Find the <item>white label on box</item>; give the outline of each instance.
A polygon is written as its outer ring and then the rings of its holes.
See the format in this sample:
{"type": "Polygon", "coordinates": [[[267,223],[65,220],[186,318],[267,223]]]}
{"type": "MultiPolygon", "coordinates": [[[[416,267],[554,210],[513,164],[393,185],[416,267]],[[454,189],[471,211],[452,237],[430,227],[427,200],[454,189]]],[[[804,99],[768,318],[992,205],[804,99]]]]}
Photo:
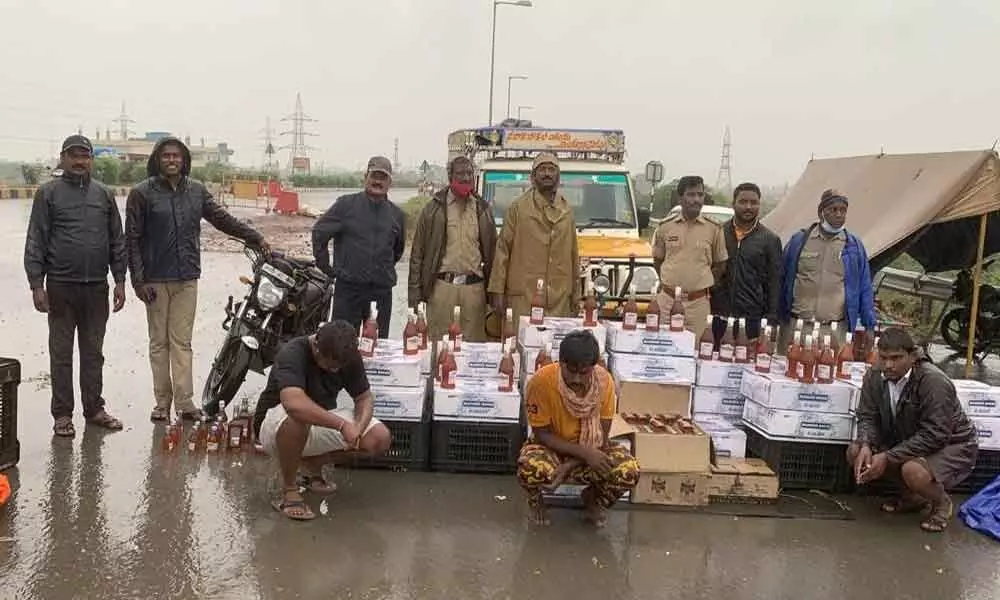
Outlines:
{"type": "Polygon", "coordinates": [[[455,389],[443,389],[436,385],[434,389],[433,412],[435,420],[490,421],[518,421],[520,417],[521,397],[517,391],[507,392],[499,392],[497,388],[498,380],[494,379],[480,380],[462,379],[457,381],[455,389]]]}
{"type": "Polygon", "coordinates": [[[741,390],[742,395],[764,406],[777,409],[845,414],[850,412],[855,395],[861,393],[857,387],[849,383],[838,381],[828,384],[804,384],[797,381],[773,374],[762,374],[747,370],[743,375],[741,390]]]}
{"type": "Polygon", "coordinates": [[[374,413],[375,417],[384,420],[409,421],[420,421],[423,415],[425,395],[425,388],[380,387],[372,389],[374,413]]]}
{"type": "Polygon", "coordinates": [[[529,323],[528,317],[522,315],[519,325],[519,332],[518,339],[523,347],[538,348],[544,347],[547,342],[551,342],[555,348],[567,334],[576,330],[585,330],[591,332],[597,340],[600,350],[604,352],[607,339],[607,329],[603,323],[599,323],[596,327],[584,327],[582,318],[568,318],[546,317],[543,325],[533,325],[529,323]]]}
{"type": "Polygon", "coordinates": [[[405,355],[403,351],[403,342],[399,340],[387,339],[378,339],[375,349],[375,358],[404,358],[408,359],[415,358],[419,359],[422,373],[426,374],[430,372],[432,353],[430,349],[421,350],[415,355],[405,355]]]}
{"type": "Polygon", "coordinates": [[[765,433],[776,436],[798,439],[810,439],[834,441],[850,441],[854,418],[849,415],[776,409],[764,406],[747,399],[744,408],[743,420],[758,428],[765,433]]]}
{"type": "Polygon", "coordinates": [[[421,359],[417,357],[394,356],[390,357],[381,356],[363,358],[367,378],[371,386],[416,387],[424,387],[426,379],[421,372],[421,359]]]}
{"type": "Polygon", "coordinates": [[[696,377],[696,364],[693,358],[670,356],[660,356],[616,353],[612,352],[610,356],[610,367],[617,380],[622,381],[651,382],[665,383],[678,382],[693,383],[696,377]]]}
{"type": "Polygon", "coordinates": [[[973,418],[972,421],[978,436],[979,450],[1000,450],[1000,418],[973,418]]]}
{"type": "Polygon", "coordinates": [[[714,388],[695,386],[693,394],[694,413],[704,413],[721,414],[737,417],[743,414],[744,399],[738,389],[714,388]]]}
{"type": "Polygon", "coordinates": [[[739,427],[743,424],[742,411],[739,415],[730,415],[702,412],[695,412],[693,415],[693,420],[700,425],[705,422],[710,425],[714,423],[719,424],[726,424],[732,426],[739,427]]]}
{"type": "Polygon", "coordinates": [[[990,417],[996,417],[1000,418],[1000,388],[987,386],[980,388],[966,386],[960,387],[956,386],[957,396],[965,411],[969,416],[990,417]]]}
{"type": "MultiPolygon", "coordinates": [[[[461,352],[455,355],[456,364],[458,373],[464,376],[488,377],[497,375],[502,357],[502,349],[500,343],[465,343],[461,352]]],[[[515,370],[516,377],[520,375],[520,370],[515,370]]]]}
{"type": "Polygon", "coordinates": [[[697,385],[707,387],[740,389],[745,365],[741,364],[727,363],[719,361],[703,360],[698,360],[698,364],[697,385]]]}
{"type": "Polygon", "coordinates": [[[690,331],[671,331],[667,329],[661,329],[657,331],[649,331],[643,328],[639,328],[632,330],[625,330],[620,322],[609,322],[607,325],[608,345],[611,351],[615,352],[658,355],[692,357],[696,356],[696,346],[694,333],[690,331]]]}

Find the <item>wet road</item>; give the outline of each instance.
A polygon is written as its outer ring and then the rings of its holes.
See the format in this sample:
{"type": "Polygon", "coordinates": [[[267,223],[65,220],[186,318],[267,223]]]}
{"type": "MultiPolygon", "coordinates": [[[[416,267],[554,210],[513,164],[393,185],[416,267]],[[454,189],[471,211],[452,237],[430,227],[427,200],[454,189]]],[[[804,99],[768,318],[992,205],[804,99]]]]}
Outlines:
{"type": "MultiPolygon", "coordinates": [[[[858,512],[857,521],[755,519],[640,511],[614,511],[605,530],[597,532],[581,525],[576,511],[555,511],[553,527],[540,531],[527,526],[517,490],[510,477],[345,471],[336,475],[340,489],[327,500],[328,513],[307,524],[282,519],[268,504],[278,485],[266,458],[164,456],[157,450],[161,429],[147,421],[151,400],[143,310],[134,299],[109,323],[105,388],[110,408],[126,422],[126,431],[108,435],[84,427],[78,414],[76,440],[52,439],[44,317],[32,310],[21,265],[26,204],[0,201],[0,278],[7,290],[0,302],[0,355],[18,357],[24,365],[19,407],[22,462],[10,475],[17,492],[0,514],[0,599],[291,598],[416,599],[462,598],[619,599],[706,598],[754,599],[807,598],[850,599],[874,597],[983,600],[1000,597],[1000,546],[957,525],[942,537],[923,535],[913,519],[884,517],[863,499],[850,499],[858,512]]],[[[241,255],[205,254],[195,338],[196,387],[202,383],[220,335],[220,312],[226,296],[242,290],[236,276],[245,271],[241,255]]],[[[252,393],[263,383],[259,376],[244,388],[252,393]]]]}

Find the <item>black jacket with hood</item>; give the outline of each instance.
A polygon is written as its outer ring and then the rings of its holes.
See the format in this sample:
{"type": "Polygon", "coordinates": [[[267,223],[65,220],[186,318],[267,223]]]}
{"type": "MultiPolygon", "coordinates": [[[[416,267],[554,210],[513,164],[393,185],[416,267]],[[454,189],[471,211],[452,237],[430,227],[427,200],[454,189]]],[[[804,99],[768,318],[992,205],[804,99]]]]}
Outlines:
{"type": "Polygon", "coordinates": [[[133,187],[126,202],[126,233],[129,268],[133,285],[151,282],[186,281],[198,279],[201,275],[200,258],[201,218],[205,219],[215,227],[228,235],[242,239],[252,244],[259,244],[263,238],[258,232],[237,220],[218,204],[203,184],[190,178],[191,158],[189,149],[177,138],[165,137],[155,145],[147,165],[148,179],[133,187]],[[163,148],[167,143],[176,145],[182,150],[183,162],[180,180],[175,188],[160,173],[159,159],[163,148]]]}
{"type": "Polygon", "coordinates": [[[711,305],[713,314],[720,316],[744,317],[754,319],[764,317],[776,322],[781,291],[782,246],[779,237],[759,222],[741,241],[737,239],[733,219],[722,225],[729,258],[726,269],[711,291],[711,305]]]}
{"type": "Polygon", "coordinates": [[[125,242],[120,215],[114,194],[111,190],[88,175],[81,178],[65,172],[61,176],[44,183],[36,192],[28,225],[24,255],[24,265],[31,290],[42,288],[46,279],[53,282],[72,283],[91,283],[106,282],[109,268],[116,283],[125,282],[126,259],[125,242]]]}

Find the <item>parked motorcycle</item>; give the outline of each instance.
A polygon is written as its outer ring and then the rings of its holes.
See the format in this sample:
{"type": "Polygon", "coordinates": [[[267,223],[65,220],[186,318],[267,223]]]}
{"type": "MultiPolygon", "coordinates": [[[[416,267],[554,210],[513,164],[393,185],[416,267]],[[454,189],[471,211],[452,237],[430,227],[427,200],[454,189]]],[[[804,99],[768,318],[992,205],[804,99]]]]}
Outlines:
{"type": "Polygon", "coordinates": [[[275,355],[282,345],[291,338],[315,332],[322,323],[332,319],[332,297],[333,287],[328,277],[316,267],[313,260],[296,259],[275,251],[265,254],[262,250],[242,242],[244,251],[252,266],[253,278],[240,277],[240,281],[249,287],[243,299],[234,303],[233,295],[228,298],[222,328],[228,332],[215,358],[203,390],[202,409],[211,416],[218,412],[220,403],[230,404],[240,389],[249,370],[262,373],[273,364],[275,355]]]}
{"type": "MultiPolygon", "coordinates": [[[[947,312],[942,318],[940,328],[941,335],[945,343],[956,352],[965,352],[967,348],[973,290],[973,278],[971,268],[966,268],[959,272],[953,285],[953,301],[962,305],[947,312]]],[[[978,313],[974,345],[974,353],[980,354],[986,351],[994,344],[1000,341],[1000,292],[994,286],[983,283],[980,287],[978,313]]],[[[996,260],[984,262],[984,271],[996,260]]]]}

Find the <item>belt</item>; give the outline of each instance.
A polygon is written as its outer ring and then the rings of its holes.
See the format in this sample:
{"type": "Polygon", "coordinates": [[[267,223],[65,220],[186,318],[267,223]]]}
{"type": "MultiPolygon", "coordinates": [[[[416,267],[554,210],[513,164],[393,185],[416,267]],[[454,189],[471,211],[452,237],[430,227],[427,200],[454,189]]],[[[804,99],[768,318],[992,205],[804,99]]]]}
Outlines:
{"type": "Polygon", "coordinates": [[[484,282],[484,278],[478,275],[472,274],[446,273],[441,273],[437,274],[437,279],[438,279],[454,285],[471,285],[484,282]]]}
{"type": "MultiPolygon", "coordinates": [[[[706,288],[698,290],[686,292],[687,300],[692,301],[709,296],[709,288],[706,288]]],[[[671,297],[674,297],[675,286],[668,286],[664,284],[660,286],[661,291],[671,297]]]]}

